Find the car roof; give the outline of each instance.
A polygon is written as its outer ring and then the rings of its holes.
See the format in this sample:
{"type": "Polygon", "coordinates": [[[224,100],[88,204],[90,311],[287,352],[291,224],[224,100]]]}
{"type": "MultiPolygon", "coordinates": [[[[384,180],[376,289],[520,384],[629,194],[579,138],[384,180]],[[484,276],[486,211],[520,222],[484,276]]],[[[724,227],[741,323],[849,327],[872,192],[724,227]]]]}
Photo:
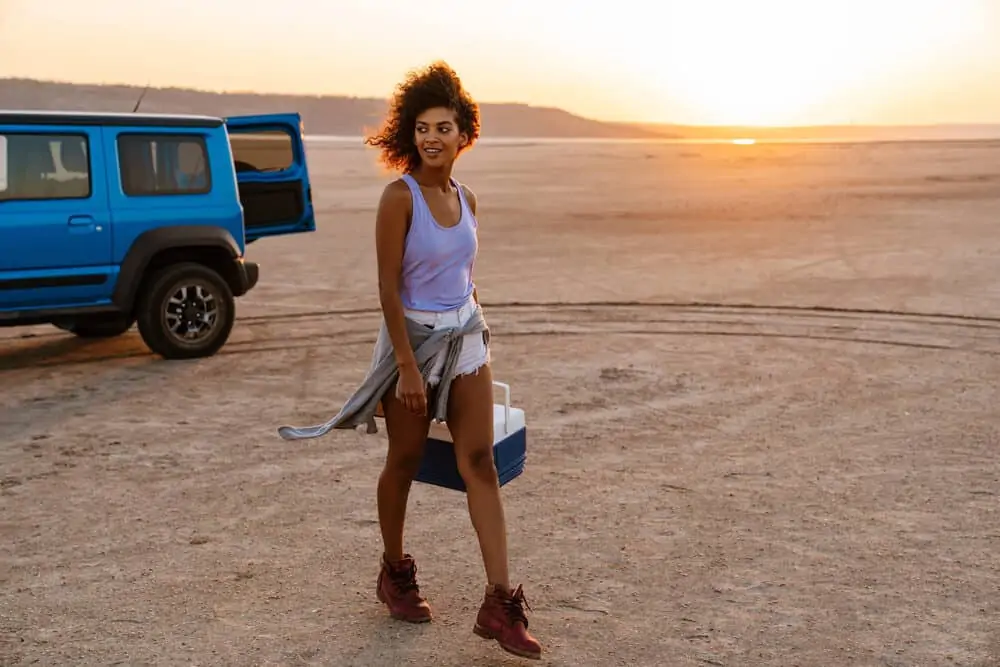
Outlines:
{"type": "Polygon", "coordinates": [[[0,124],[65,125],[80,125],[149,126],[199,128],[213,128],[221,125],[225,122],[220,117],[186,114],[127,113],[121,112],[52,111],[48,110],[8,110],[0,109],[0,124]]]}

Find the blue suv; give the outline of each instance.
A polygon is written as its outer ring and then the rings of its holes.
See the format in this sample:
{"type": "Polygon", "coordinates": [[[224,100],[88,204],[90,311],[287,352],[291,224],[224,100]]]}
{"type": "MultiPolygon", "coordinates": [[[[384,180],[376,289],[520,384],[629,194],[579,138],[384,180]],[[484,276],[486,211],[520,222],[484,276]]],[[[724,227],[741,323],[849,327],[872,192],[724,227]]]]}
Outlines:
{"type": "Polygon", "coordinates": [[[235,298],[247,293],[258,282],[259,266],[244,259],[246,244],[269,236],[316,231],[300,116],[296,113],[223,118],[183,115],[0,111],[0,327],[49,323],[82,337],[108,337],[124,334],[135,322],[147,347],[168,360],[212,356],[226,343],[234,324],[235,298]]]}

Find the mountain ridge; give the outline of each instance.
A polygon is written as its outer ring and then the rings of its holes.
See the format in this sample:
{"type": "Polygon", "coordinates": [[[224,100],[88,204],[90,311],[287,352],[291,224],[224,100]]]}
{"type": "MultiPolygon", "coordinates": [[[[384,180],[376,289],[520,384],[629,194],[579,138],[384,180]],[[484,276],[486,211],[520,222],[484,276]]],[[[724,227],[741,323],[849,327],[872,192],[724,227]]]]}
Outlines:
{"type": "MultiPolygon", "coordinates": [[[[142,99],[141,111],[165,113],[194,113],[221,116],[242,115],[298,111],[302,116],[307,134],[355,136],[369,132],[377,128],[387,107],[387,99],[324,95],[265,94],[248,92],[214,92],[185,88],[150,88],[142,99]]],[[[533,137],[664,138],[664,133],[628,124],[610,123],[586,118],[555,107],[538,107],[520,103],[481,103],[482,134],[493,137],[533,137]]],[[[0,108],[18,110],[131,111],[145,88],[137,86],[112,84],[81,84],[0,77],[0,108]]]]}
{"type": "MultiPolygon", "coordinates": [[[[302,116],[306,133],[312,135],[359,136],[376,130],[386,109],[387,99],[336,95],[279,94],[244,91],[215,92],[181,87],[145,87],[123,84],[87,84],[19,78],[0,78],[0,109],[29,110],[131,111],[143,93],[141,111],[167,113],[195,113],[222,116],[298,111],[302,116]]],[[[480,104],[483,136],[494,138],[557,138],[725,140],[746,137],[760,141],[817,139],[869,141],[873,140],[1000,139],[1000,124],[874,125],[821,125],[778,127],[737,126],[703,126],[663,123],[614,122],[592,119],[555,107],[537,106],[516,102],[485,102],[480,104]]]]}

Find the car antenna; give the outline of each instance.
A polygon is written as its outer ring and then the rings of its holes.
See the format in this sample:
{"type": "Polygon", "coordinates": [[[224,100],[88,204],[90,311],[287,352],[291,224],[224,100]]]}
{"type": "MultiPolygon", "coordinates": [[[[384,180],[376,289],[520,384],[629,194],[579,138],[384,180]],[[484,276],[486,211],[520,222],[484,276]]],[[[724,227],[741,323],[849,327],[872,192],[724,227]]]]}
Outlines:
{"type": "Polygon", "coordinates": [[[132,113],[136,113],[138,110],[141,103],[144,98],[150,87],[148,82],[145,88],[144,88],[135,104],[134,109],[133,107],[132,113]]]}

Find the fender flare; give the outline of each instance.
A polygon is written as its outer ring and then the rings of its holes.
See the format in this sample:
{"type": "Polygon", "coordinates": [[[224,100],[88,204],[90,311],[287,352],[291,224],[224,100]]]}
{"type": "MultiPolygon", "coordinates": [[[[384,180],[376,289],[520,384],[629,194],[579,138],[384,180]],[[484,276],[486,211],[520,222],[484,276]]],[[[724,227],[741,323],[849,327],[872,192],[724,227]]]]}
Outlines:
{"type": "Polygon", "coordinates": [[[179,248],[218,248],[224,250],[234,260],[238,259],[242,254],[236,241],[228,230],[217,226],[191,225],[179,225],[154,229],[141,233],[133,242],[121,264],[115,288],[112,297],[112,302],[119,308],[127,312],[131,310],[143,276],[153,257],[162,251],[179,248]]]}

